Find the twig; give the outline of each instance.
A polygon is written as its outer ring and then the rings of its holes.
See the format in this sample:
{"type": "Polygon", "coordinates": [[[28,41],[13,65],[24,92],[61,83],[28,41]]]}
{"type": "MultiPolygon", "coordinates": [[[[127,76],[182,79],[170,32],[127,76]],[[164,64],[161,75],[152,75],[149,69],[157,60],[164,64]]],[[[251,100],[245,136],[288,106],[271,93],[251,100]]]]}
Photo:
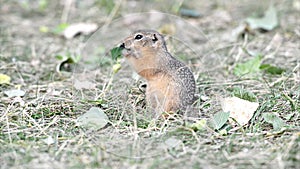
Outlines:
{"type": "Polygon", "coordinates": [[[110,24],[113,19],[117,13],[122,3],[122,0],[119,0],[114,7],[107,18],[106,19],[106,20],[102,28],[102,31],[105,32],[106,32],[107,29],[109,24],[110,24]]]}
{"type": "Polygon", "coordinates": [[[61,18],[61,23],[66,23],[67,22],[69,13],[73,2],[73,0],[66,0],[64,6],[64,7],[61,18]]]}

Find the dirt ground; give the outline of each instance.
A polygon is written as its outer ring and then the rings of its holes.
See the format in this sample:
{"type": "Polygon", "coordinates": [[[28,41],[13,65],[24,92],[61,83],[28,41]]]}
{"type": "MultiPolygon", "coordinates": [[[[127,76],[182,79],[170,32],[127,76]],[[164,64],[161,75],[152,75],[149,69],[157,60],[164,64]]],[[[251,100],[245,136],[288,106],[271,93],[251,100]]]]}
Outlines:
{"type": "Polygon", "coordinates": [[[144,1],[126,0],[121,1],[95,0],[78,1],[74,0],[57,1],[39,0],[0,0],[0,73],[11,77],[10,84],[0,84],[0,168],[166,168],[269,168],[292,169],[300,168],[300,14],[300,0],[252,1],[248,0],[232,1],[214,0],[210,1],[198,0],[193,1],[175,0],[171,1],[155,0],[144,1]],[[109,54],[116,45],[131,32],[140,28],[155,29],[165,33],[169,50],[175,56],[187,64],[192,70],[196,79],[198,99],[191,110],[189,120],[182,118],[150,120],[145,107],[145,95],[140,86],[144,81],[135,75],[123,58],[120,62],[122,66],[118,73],[113,73],[114,62],[109,54]],[[189,126],[201,120],[211,120],[215,114],[222,111],[221,98],[232,96],[245,96],[247,92],[252,94],[259,106],[249,123],[241,127],[225,128],[225,134],[208,126],[204,129],[195,129],[189,126]],[[109,118],[109,123],[103,129],[93,130],[76,125],[76,119],[92,107],[101,108],[109,118]],[[260,69],[255,76],[247,77],[237,76],[235,72],[237,66],[257,56],[261,56],[263,65],[272,65],[275,70],[285,70],[281,73],[271,73],[260,69]],[[279,24],[272,30],[252,29],[245,24],[248,17],[263,17],[264,13],[272,4],[276,10],[279,24]],[[82,35],[67,39],[61,35],[63,23],[71,24],[80,22],[95,23],[100,27],[94,34],[82,35]],[[264,118],[267,113],[275,115],[285,125],[276,130],[276,126],[264,118]],[[26,92],[22,97],[8,97],[5,91],[19,89],[26,92]],[[57,55],[64,56],[81,56],[81,59],[72,63],[57,59],[57,55]]]}

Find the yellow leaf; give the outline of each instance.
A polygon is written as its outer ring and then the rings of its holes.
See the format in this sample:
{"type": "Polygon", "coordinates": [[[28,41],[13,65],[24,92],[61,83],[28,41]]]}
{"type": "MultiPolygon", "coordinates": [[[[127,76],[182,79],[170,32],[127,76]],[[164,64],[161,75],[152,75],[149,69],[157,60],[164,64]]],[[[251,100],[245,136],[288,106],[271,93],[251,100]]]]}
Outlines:
{"type": "Polygon", "coordinates": [[[40,32],[44,33],[48,33],[49,32],[49,28],[46,26],[41,26],[39,29],[40,32]]]}
{"type": "Polygon", "coordinates": [[[11,79],[10,77],[4,74],[0,74],[0,84],[9,84],[11,79]]]}

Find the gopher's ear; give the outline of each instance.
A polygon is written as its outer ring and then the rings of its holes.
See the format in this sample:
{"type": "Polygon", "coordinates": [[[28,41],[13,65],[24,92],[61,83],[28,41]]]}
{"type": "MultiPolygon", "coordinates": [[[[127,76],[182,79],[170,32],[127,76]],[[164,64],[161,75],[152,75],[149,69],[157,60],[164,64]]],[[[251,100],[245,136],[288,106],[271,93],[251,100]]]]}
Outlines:
{"type": "Polygon", "coordinates": [[[151,37],[152,39],[152,46],[155,48],[161,48],[163,45],[163,41],[162,43],[163,39],[161,39],[161,36],[155,33],[151,35],[153,36],[151,37]]]}
{"type": "Polygon", "coordinates": [[[157,35],[155,34],[151,35],[153,36],[152,39],[153,42],[157,42],[158,40],[157,35]]]}

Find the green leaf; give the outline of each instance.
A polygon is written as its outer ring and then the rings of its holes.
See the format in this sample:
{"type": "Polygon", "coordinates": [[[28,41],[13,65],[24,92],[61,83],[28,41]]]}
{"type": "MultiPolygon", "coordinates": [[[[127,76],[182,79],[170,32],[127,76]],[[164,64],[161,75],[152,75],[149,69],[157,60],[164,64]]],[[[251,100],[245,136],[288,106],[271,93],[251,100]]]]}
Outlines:
{"type": "Polygon", "coordinates": [[[111,54],[113,60],[116,60],[122,56],[122,52],[121,54],[122,48],[118,47],[116,47],[110,50],[111,54]]]}
{"type": "Polygon", "coordinates": [[[39,0],[39,9],[41,10],[45,10],[47,8],[48,4],[48,0],[39,0]]]}
{"type": "Polygon", "coordinates": [[[64,55],[62,54],[56,55],[55,58],[63,62],[70,63],[78,63],[80,61],[81,57],[80,55],[72,54],[69,52],[68,53],[64,55]]]}
{"type": "Polygon", "coordinates": [[[96,107],[92,107],[84,114],[78,117],[76,123],[79,126],[81,126],[92,129],[93,130],[97,130],[102,128],[106,126],[106,125],[109,121],[107,116],[102,109],[96,107]]]}
{"type": "Polygon", "coordinates": [[[278,22],[277,13],[276,9],[272,6],[270,6],[266,12],[265,11],[264,17],[260,18],[247,18],[246,21],[249,24],[250,28],[255,29],[259,28],[270,31],[271,30],[278,26],[278,22]]]}
{"type": "Polygon", "coordinates": [[[275,131],[276,130],[280,130],[285,124],[283,120],[276,115],[271,113],[265,113],[262,115],[264,119],[267,123],[273,124],[272,125],[275,131]]]}
{"type": "Polygon", "coordinates": [[[257,100],[257,98],[255,94],[250,91],[247,90],[240,87],[235,87],[228,89],[228,90],[232,92],[232,95],[241,99],[247,100],[251,102],[256,102],[257,100]]]}
{"type": "Polygon", "coordinates": [[[252,77],[257,74],[260,70],[261,60],[262,62],[262,57],[261,55],[257,55],[257,56],[249,60],[244,63],[237,64],[233,71],[234,71],[233,73],[237,76],[241,76],[252,77]]]}
{"type": "Polygon", "coordinates": [[[66,23],[62,23],[60,24],[53,29],[52,32],[52,33],[56,34],[60,34],[70,25],[66,23]]]}
{"type": "Polygon", "coordinates": [[[78,55],[74,54],[75,55],[71,55],[69,56],[70,62],[71,63],[78,63],[80,61],[81,57],[82,56],[78,55]]]}
{"type": "Polygon", "coordinates": [[[54,57],[58,60],[65,61],[68,57],[65,55],[57,55],[54,57]]]}
{"type": "Polygon", "coordinates": [[[65,53],[67,54],[60,54],[55,56],[55,58],[59,60],[60,61],[56,66],[56,71],[59,72],[64,69],[65,70],[69,71],[70,67],[72,64],[76,64],[80,61],[81,57],[80,55],[73,54],[69,52],[65,53]]]}
{"type": "Polygon", "coordinates": [[[11,79],[10,76],[4,74],[0,74],[0,84],[9,84],[11,79]]]}
{"type": "Polygon", "coordinates": [[[285,73],[285,69],[284,69],[270,65],[271,64],[262,64],[260,67],[260,69],[265,71],[267,73],[274,75],[279,75],[283,73],[284,71],[285,73]]]}
{"type": "Polygon", "coordinates": [[[190,127],[191,128],[197,131],[200,130],[200,131],[205,129],[206,125],[207,125],[207,121],[204,119],[200,119],[202,120],[199,120],[192,124],[190,127]]]}
{"type": "Polygon", "coordinates": [[[218,129],[222,128],[222,126],[226,123],[229,118],[230,113],[228,112],[220,112],[216,114],[213,116],[213,125],[215,130],[220,130],[218,129]]]}

